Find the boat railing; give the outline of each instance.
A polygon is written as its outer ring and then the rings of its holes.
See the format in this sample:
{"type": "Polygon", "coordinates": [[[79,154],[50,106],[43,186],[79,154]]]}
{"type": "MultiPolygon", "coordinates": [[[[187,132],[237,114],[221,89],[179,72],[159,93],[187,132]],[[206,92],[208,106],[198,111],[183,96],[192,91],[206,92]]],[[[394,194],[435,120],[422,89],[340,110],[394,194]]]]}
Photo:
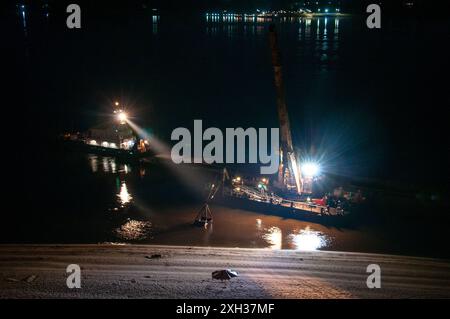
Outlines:
{"type": "MultiPolygon", "coordinates": [[[[330,213],[327,206],[318,205],[314,203],[297,201],[285,199],[275,194],[257,190],[257,189],[245,185],[241,185],[231,190],[230,191],[230,195],[237,197],[245,197],[251,200],[257,201],[279,206],[301,210],[319,214],[325,214],[329,215],[330,213]]],[[[337,211],[332,215],[339,215],[337,211]]]]}

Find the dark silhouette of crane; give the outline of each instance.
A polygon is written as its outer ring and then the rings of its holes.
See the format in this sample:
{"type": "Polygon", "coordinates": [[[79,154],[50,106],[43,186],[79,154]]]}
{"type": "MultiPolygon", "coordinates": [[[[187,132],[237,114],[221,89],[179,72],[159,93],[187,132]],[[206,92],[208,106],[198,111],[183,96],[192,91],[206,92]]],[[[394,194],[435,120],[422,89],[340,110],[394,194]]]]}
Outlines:
{"type": "Polygon", "coordinates": [[[303,189],[301,171],[297,163],[296,155],[294,151],[293,146],[289,119],[286,104],[284,87],[282,77],[282,72],[281,59],[278,44],[276,29],[274,24],[271,24],[269,28],[269,38],[272,56],[272,62],[274,70],[274,79],[276,91],[277,103],[277,109],[280,126],[280,163],[278,173],[278,186],[283,189],[286,190],[296,189],[297,193],[302,193],[303,189]]]}

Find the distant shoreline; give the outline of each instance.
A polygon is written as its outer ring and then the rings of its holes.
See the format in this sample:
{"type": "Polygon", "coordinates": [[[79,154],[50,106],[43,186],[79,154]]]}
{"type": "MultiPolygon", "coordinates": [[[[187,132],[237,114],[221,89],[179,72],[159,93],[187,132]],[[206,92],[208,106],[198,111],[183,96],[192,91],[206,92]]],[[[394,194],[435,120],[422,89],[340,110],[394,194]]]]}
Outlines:
{"type": "Polygon", "coordinates": [[[0,245],[0,298],[242,298],[437,298],[450,298],[450,261],[428,258],[341,252],[306,252],[283,250],[171,246],[90,244],[86,245],[0,245]],[[81,289],[69,289],[66,285],[66,267],[70,264],[78,264],[81,268],[81,289]],[[381,268],[382,289],[368,289],[366,283],[368,274],[366,270],[369,264],[378,264],[381,268]],[[228,268],[235,270],[241,275],[227,283],[211,279],[211,271],[228,268]]]}
{"type": "MultiPolygon", "coordinates": [[[[350,17],[356,15],[349,13],[300,13],[296,14],[293,13],[289,14],[285,14],[273,15],[271,14],[255,16],[242,14],[233,14],[234,17],[238,17],[245,20],[229,21],[225,20],[224,22],[253,22],[251,21],[246,21],[245,18],[266,19],[271,19],[294,18],[306,18],[329,17],[350,17]]],[[[215,17],[226,16],[226,14],[217,14],[215,17]]],[[[214,17],[214,14],[208,13],[207,14],[208,17],[214,17]]],[[[221,22],[220,20],[216,22],[221,22]]]]}

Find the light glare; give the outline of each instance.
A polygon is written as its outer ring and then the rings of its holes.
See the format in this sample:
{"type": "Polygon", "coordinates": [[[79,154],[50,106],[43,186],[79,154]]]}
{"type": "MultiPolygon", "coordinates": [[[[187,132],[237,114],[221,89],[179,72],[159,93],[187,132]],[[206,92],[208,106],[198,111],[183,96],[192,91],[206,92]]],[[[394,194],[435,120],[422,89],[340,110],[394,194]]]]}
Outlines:
{"type": "Polygon", "coordinates": [[[119,112],[117,116],[119,121],[122,123],[126,121],[127,120],[127,116],[126,113],[122,112],[119,112]]]}
{"type": "Polygon", "coordinates": [[[320,169],[319,168],[318,164],[309,162],[311,163],[304,163],[302,167],[302,171],[305,176],[313,177],[318,175],[320,169]]]}

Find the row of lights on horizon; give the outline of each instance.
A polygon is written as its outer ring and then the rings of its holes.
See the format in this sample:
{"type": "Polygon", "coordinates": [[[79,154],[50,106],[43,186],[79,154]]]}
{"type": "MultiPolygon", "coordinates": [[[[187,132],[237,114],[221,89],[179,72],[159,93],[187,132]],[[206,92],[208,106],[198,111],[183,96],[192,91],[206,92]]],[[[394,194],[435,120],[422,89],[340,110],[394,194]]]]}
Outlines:
{"type": "Polygon", "coordinates": [[[341,12],[340,8],[318,8],[316,12],[308,9],[300,9],[297,11],[273,11],[275,12],[269,11],[263,11],[257,10],[257,12],[248,14],[247,12],[242,14],[238,13],[228,13],[225,11],[221,13],[206,13],[206,17],[222,17],[226,18],[239,17],[253,17],[269,15],[290,13],[291,14],[300,14],[329,13],[339,13],[341,12]]]}

